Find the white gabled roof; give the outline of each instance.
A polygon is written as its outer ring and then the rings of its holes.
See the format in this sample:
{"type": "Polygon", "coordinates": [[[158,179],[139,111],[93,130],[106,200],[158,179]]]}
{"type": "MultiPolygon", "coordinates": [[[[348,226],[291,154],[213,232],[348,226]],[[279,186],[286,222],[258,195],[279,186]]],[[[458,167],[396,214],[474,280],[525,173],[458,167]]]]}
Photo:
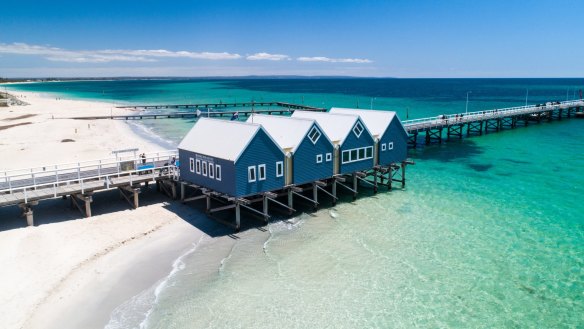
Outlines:
{"type": "MultiPolygon", "coordinates": [[[[282,116],[268,115],[254,114],[249,117],[247,121],[249,123],[259,124],[267,131],[280,147],[282,149],[290,150],[294,153],[304,138],[308,133],[313,124],[319,125],[314,120],[310,119],[286,117],[282,116]]],[[[328,139],[324,133],[322,128],[319,129],[323,132],[323,136],[328,139]]]]}
{"type": "Polygon", "coordinates": [[[236,121],[230,121],[222,119],[212,119],[203,117],[199,119],[179,144],[177,148],[189,151],[236,162],[239,157],[260,129],[262,129],[260,125],[236,121]]]}
{"type": "MultiPolygon", "coordinates": [[[[333,143],[343,144],[344,141],[351,131],[356,122],[360,117],[355,115],[336,114],[321,112],[307,111],[295,110],[291,118],[302,118],[315,120],[333,143]]],[[[364,127],[366,131],[368,127],[364,127]]]]}
{"type": "Polygon", "coordinates": [[[374,137],[380,138],[387,129],[391,122],[396,116],[396,112],[392,111],[371,110],[361,109],[339,108],[331,108],[329,112],[339,114],[347,114],[356,115],[360,116],[362,120],[367,126],[374,137]]]}

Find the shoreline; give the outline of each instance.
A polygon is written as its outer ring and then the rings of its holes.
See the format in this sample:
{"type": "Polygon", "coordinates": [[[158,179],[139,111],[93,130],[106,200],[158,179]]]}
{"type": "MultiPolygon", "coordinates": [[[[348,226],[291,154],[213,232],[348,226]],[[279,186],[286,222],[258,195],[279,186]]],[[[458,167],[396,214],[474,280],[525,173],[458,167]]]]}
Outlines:
{"type": "MultiPolygon", "coordinates": [[[[141,193],[140,208],[131,211],[114,190],[94,194],[93,217],[85,219],[77,212],[68,209],[65,202],[59,199],[45,201],[35,208],[36,226],[27,228],[16,207],[0,208],[0,274],[0,302],[4,307],[0,320],[4,328],[102,328],[109,322],[111,313],[121,304],[154,285],[169,275],[176,260],[211,231],[218,229],[200,211],[178,203],[169,203],[167,198],[150,188],[141,193]]],[[[120,114],[132,111],[114,108],[110,103],[53,98],[49,94],[9,90],[31,105],[0,107],[0,126],[11,126],[0,130],[0,150],[3,154],[0,164],[0,171],[112,157],[111,150],[138,147],[140,152],[153,152],[165,150],[156,140],[140,134],[126,122],[111,120],[72,120],[65,117],[111,113],[120,114]],[[75,142],[62,142],[70,138],[75,142]]]]}

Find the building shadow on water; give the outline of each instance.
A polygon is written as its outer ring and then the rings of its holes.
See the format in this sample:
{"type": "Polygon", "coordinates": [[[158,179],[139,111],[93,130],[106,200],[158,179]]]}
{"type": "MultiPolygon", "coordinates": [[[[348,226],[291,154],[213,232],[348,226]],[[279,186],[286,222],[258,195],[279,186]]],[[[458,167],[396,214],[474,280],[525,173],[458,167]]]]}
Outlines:
{"type": "Polygon", "coordinates": [[[469,161],[478,156],[484,153],[484,147],[478,146],[476,142],[470,139],[465,139],[463,140],[454,140],[442,144],[424,145],[420,146],[419,144],[417,149],[410,149],[408,153],[409,157],[415,160],[433,160],[447,163],[448,162],[452,162],[469,161]]]}

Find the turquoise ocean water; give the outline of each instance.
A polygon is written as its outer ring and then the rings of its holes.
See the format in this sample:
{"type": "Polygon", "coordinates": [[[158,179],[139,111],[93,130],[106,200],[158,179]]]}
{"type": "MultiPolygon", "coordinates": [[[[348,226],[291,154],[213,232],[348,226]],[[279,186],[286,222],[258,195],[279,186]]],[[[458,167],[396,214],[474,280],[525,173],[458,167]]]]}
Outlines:
{"type": "MultiPolygon", "coordinates": [[[[572,119],[536,125],[414,150],[409,155],[417,164],[408,168],[408,187],[361,197],[355,202],[346,201],[313,213],[304,212],[289,220],[278,220],[261,229],[249,229],[239,234],[239,239],[224,237],[211,243],[209,238],[198,242],[195,248],[176,261],[174,272],[155,286],[118,307],[107,328],[535,328],[584,328],[584,173],[584,120],[572,119]]],[[[127,81],[50,83],[12,86],[30,91],[58,93],[63,97],[89,98],[115,103],[174,103],[278,100],[325,107],[338,106],[396,110],[402,119],[463,112],[469,90],[469,112],[524,104],[527,91],[529,104],[576,97],[584,81],[580,79],[243,79],[235,80],[127,81]]],[[[194,122],[187,120],[160,120],[144,122],[148,132],[175,144],[194,122]]]]}

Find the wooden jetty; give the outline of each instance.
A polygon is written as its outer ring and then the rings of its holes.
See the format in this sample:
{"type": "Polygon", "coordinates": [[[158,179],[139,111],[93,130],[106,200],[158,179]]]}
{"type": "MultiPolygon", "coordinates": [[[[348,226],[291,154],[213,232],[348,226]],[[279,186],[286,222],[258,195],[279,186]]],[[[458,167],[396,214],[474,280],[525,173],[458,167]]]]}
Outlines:
{"type": "Polygon", "coordinates": [[[160,119],[195,118],[200,116],[209,117],[229,117],[236,114],[247,117],[253,113],[266,114],[278,114],[282,115],[291,113],[295,110],[326,112],[326,109],[304,105],[281,102],[243,102],[239,103],[218,103],[159,105],[138,105],[118,106],[117,108],[123,109],[146,110],[146,112],[138,114],[99,116],[72,117],[71,119],[91,120],[100,119],[134,120],[151,119],[160,119]],[[147,110],[169,110],[167,109],[184,110],[192,110],[190,111],[183,111],[169,112],[163,111],[159,113],[154,113],[147,110]],[[219,109],[238,108],[251,108],[251,110],[238,110],[227,111],[219,109]],[[257,107],[271,107],[268,109],[254,109],[257,107]]]}
{"type": "Polygon", "coordinates": [[[176,186],[173,182],[178,179],[178,171],[176,165],[171,162],[173,158],[177,159],[178,155],[177,150],[157,153],[147,154],[143,158],[135,156],[113,158],[76,163],[55,165],[19,170],[0,172],[0,207],[6,206],[17,205],[22,209],[22,214],[27,220],[28,225],[34,225],[33,214],[33,207],[43,200],[70,197],[71,206],[77,208],[85,217],[91,217],[91,211],[92,195],[97,192],[107,190],[116,189],[120,190],[120,196],[128,202],[133,209],[139,206],[139,195],[142,186],[146,186],[151,182],[156,183],[158,188],[164,192],[176,198],[176,186]]]}
{"type": "Polygon", "coordinates": [[[528,126],[530,122],[537,122],[559,120],[583,115],[584,109],[584,100],[574,100],[572,101],[558,102],[534,105],[473,112],[447,115],[403,121],[404,126],[409,135],[409,146],[415,149],[418,143],[418,134],[424,136],[425,144],[438,143],[454,138],[462,139],[464,135],[468,136],[485,134],[491,132],[496,132],[506,129],[511,129],[521,126],[528,126]]]}

